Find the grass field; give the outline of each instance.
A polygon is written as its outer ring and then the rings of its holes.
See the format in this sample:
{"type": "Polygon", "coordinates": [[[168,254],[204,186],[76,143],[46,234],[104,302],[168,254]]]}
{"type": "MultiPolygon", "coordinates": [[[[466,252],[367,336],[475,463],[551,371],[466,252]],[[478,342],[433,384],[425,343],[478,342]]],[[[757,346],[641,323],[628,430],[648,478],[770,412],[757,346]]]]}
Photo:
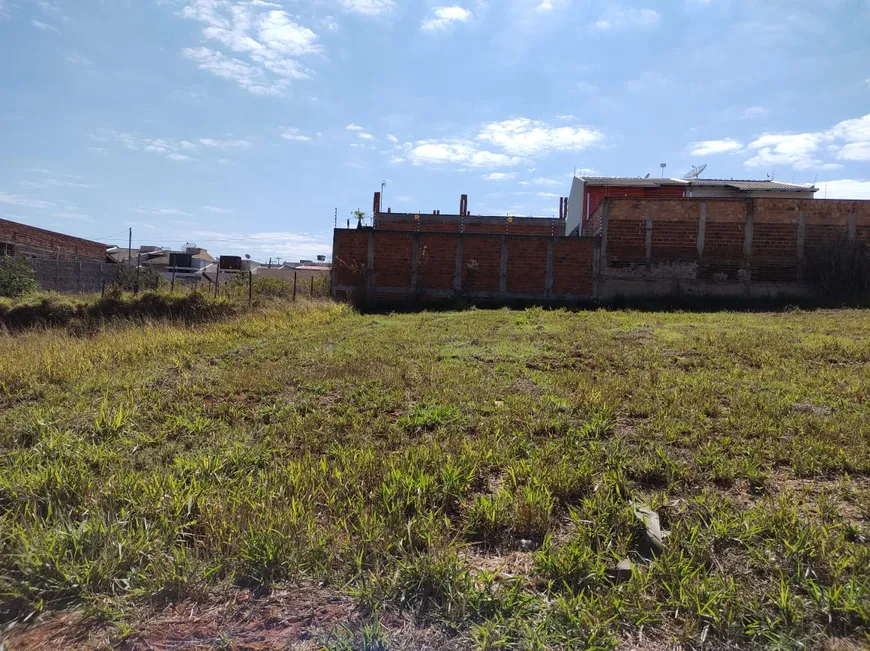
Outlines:
{"type": "Polygon", "coordinates": [[[0,336],[0,621],[20,622],[5,632],[12,647],[120,645],[125,648],[572,648],[830,648],[866,648],[870,639],[870,312],[858,310],[768,313],[648,313],[625,311],[481,311],[363,316],[340,304],[303,302],[196,327],[167,324],[107,326],[91,337],[51,329],[0,336]],[[643,506],[658,513],[665,534],[659,552],[635,511],[643,506]],[[632,572],[615,570],[622,559],[632,560],[632,572]]]}

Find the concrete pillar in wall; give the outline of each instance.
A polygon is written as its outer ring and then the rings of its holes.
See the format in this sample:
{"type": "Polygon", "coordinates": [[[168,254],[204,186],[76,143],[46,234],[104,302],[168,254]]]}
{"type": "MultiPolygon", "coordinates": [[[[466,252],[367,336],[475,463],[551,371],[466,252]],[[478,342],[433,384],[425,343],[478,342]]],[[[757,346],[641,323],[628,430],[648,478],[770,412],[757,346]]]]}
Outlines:
{"type": "Polygon", "coordinates": [[[652,245],[653,223],[653,208],[651,203],[648,207],[645,226],[645,254],[648,264],[652,258],[652,245]]]}
{"type": "Polygon", "coordinates": [[[609,224],[609,209],[610,201],[606,197],[603,201],[604,203],[602,210],[601,223],[601,241],[599,257],[599,272],[603,274],[607,267],[607,248],[609,224]]]}
{"type": "Polygon", "coordinates": [[[375,242],[375,235],[376,231],[373,229],[369,232],[367,256],[366,283],[369,290],[374,286],[375,281],[374,276],[375,242]]]}
{"type": "Polygon", "coordinates": [[[554,250],[554,246],[555,238],[551,237],[547,243],[547,254],[545,278],[545,290],[548,298],[551,293],[553,285],[554,250]]]}
{"type": "Polygon", "coordinates": [[[798,260],[797,279],[800,284],[804,281],[805,267],[805,261],[804,259],[805,251],[806,223],[804,211],[800,211],[798,216],[797,235],[797,254],[798,260]]]}
{"type": "Polygon", "coordinates": [[[412,237],[412,248],[411,271],[411,286],[415,295],[417,295],[419,288],[419,234],[415,232],[412,237]]]}
{"type": "Polygon", "coordinates": [[[700,213],[696,247],[697,249],[699,259],[703,258],[705,239],[707,212],[707,206],[706,201],[701,201],[700,213]]]}
{"type": "Polygon", "coordinates": [[[505,293],[507,290],[507,279],[508,257],[508,240],[506,235],[502,235],[501,242],[500,278],[499,289],[500,293],[505,293]]]}
{"type": "Polygon", "coordinates": [[[754,222],[754,200],[748,199],[746,202],[746,218],[744,238],[744,253],[746,277],[747,286],[751,281],[751,262],[754,222]]]}
{"type": "Polygon", "coordinates": [[[857,235],[856,212],[851,212],[848,217],[848,238],[850,242],[855,242],[857,235]]]}
{"type": "Polygon", "coordinates": [[[462,291],[463,287],[462,267],[463,255],[463,247],[464,237],[461,231],[457,238],[455,265],[453,286],[455,291],[462,291]]]}

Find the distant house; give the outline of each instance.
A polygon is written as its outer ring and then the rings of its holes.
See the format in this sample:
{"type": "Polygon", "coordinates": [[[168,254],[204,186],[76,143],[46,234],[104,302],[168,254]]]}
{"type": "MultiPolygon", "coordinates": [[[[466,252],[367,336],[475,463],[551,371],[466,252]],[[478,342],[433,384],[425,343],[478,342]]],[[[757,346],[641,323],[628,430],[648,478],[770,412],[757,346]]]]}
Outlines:
{"type": "Polygon", "coordinates": [[[115,247],[109,250],[108,254],[112,259],[120,264],[128,264],[132,266],[145,266],[153,269],[168,279],[174,276],[181,280],[196,280],[205,277],[210,283],[213,279],[207,274],[216,270],[216,260],[204,248],[192,246],[186,247],[182,250],[173,250],[156,246],[143,246],[131,251],[122,247],[115,247]]]}
{"type": "Polygon", "coordinates": [[[55,232],[3,219],[0,219],[0,256],[26,256],[32,258],[45,258],[65,260],[93,260],[105,263],[108,245],[102,243],[55,232]]]}
{"type": "Polygon", "coordinates": [[[295,278],[298,283],[308,281],[312,278],[318,279],[319,278],[329,277],[332,267],[331,263],[325,262],[325,256],[317,256],[324,259],[319,261],[303,260],[296,262],[285,262],[280,266],[274,266],[262,265],[252,270],[252,274],[266,278],[276,278],[292,283],[295,278]]]}
{"type": "Polygon", "coordinates": [[[813,199],[817,189],[811,185],[804,185],[768,180],[750,180],[683,178],[596,177],[595,177],[574,177],[569,197],[565,235],[578,235],[585,229],[585,225],[603,199],[610,197],[645,199],[715,198],[767,198],[790,199],[813,199]]]}

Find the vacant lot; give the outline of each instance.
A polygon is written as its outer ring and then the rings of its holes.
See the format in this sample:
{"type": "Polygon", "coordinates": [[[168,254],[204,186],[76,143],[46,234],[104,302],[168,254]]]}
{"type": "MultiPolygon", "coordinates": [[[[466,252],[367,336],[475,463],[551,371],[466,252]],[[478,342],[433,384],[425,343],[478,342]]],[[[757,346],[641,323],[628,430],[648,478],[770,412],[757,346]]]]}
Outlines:
{"type": "Polygon", "coordinates": [[[870,639],[870,313],[863,311],[786,312],[772,314],[521,311],[363,315],[334,304],[305,303],[196,327],[163,325],[115,327],[79,337],[51,330],[0,337],[0,621],[31,619],[6,630],[12,648],[118,645],[127,648],[670,648],[676,643],[709,648],[863,648],[870,639]],[[641,507],[657,512],[663,532],[661,546],[636,514],[641,507]]]}

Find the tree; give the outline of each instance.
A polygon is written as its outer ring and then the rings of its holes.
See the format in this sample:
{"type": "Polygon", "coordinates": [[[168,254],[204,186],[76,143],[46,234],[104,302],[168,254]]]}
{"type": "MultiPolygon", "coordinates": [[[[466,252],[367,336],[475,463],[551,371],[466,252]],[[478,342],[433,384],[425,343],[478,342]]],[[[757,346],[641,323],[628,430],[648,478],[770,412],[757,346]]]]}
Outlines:
{"type": "Polygon", "coordinates": [[[9,297],[16,297],[38,290],[38,285],[34,270],[26,259],[3,256],[0,260],[0,296],[9,297]]]}
{"type": "Polygon", "coordinates": [[[363,210],[357,209],[352,214],[356,217],[358,221],[357,228],[362,228],[363,222],[366,219],[367,215],[363,210]]]}

